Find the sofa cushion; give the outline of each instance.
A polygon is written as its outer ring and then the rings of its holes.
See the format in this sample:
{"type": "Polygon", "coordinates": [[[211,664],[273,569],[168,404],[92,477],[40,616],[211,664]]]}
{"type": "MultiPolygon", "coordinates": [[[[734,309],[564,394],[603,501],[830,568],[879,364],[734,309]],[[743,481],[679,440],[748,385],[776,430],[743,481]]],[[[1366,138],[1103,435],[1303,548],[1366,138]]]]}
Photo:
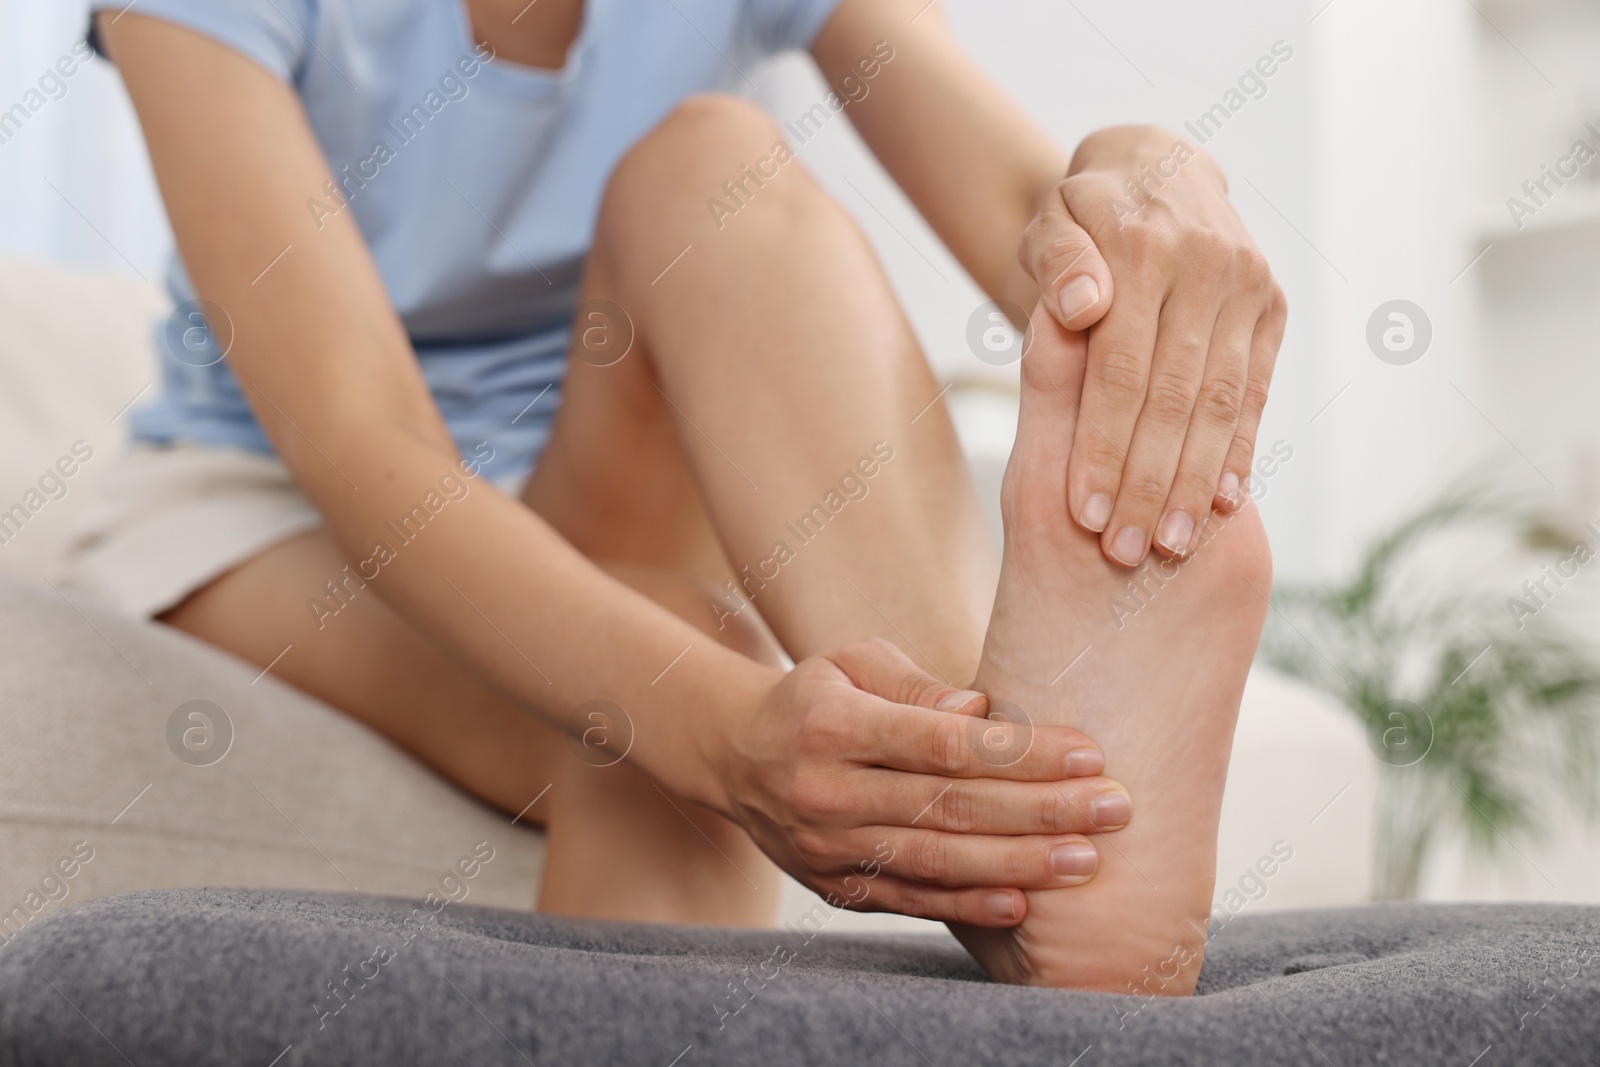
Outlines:
{"type": "MultiPolygon", "coordinates": [[[[164,626],[120,618],[85,603],[75,606],[49,587],[0,582],[0,931],[18,903],[30,922],[65,902],[128,889],[224,884],[420,895],[477,842],[489,841],[499,856],[473,885],[474,901],[531,908],[542,860],[542,837],[468,797],[375,732],[237,659],[164,626]]],[[[547,784],[529,782],[529,800],[547,784]]]]}
{"type": "Polygon", "coordinates": [[[168,299],[154,286],[133,278],[84,272],[36,262],[0,259],[0,514],[22,505],[27,513],[19,530],[14,521],[0,526],[0,573],[35,576],[53,573],[69,529],[113,457],[124,448],[126,407],[137,398],[149,400],[155,382],[154,328],[168,309],[168,299]],[[57,489],[53,479],[40,483],[66,457],[73,472],[57,489]]]}

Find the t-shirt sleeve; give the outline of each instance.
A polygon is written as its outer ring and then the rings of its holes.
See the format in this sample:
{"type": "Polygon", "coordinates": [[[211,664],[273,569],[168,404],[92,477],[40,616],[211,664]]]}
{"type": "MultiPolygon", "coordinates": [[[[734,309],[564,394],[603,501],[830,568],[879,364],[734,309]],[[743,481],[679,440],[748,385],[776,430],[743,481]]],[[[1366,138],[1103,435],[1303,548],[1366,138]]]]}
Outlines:
{"type": "MultiPolygon", "coordinates": [[[[210,38],[242,54],[288,84],[296,80],[313,45],[315,0],[139,0],[134,12],[176,24],[210,38]]],[[[101,11],[123,11],[129,7],[125,0],[91,0],[91,30],[88,40],[98,53],[105,54],[94,32],[93,13],[101,11]]]]}
{"type": "Polygon", "coordinates": [[[809,48],[821,28],[841,0],[743,0],[750,21],[753,27],[755,39],[762,49],[770,53],[809,48]]]}

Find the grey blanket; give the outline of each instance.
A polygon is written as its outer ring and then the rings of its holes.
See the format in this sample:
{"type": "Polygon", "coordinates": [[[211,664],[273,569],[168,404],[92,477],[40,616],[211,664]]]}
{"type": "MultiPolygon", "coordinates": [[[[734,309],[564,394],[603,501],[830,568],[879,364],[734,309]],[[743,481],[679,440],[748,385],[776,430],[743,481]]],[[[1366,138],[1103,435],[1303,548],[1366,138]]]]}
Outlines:
{"type": "Polygon", "coordinates": [[[719,1064],[980,1067],[984,1065],[1255,1064],[1438,1064],[1453,1067],[1600,1063],[1600,908],[1573,906],[1383,906],[1237,917],[1214,937],[1197,997],[1159,1000],[1007,987],[990,983],[952,940],[941,937],[845,937],[793,922],[780,931],[747,932],[575,922],[519,912],[353,896],[238,890],[138,892],[89,902],[35,921],[0,950],[0,1065],[281,1066],[308,1064],[606,1065],[662,1067],[719,1064]]]}

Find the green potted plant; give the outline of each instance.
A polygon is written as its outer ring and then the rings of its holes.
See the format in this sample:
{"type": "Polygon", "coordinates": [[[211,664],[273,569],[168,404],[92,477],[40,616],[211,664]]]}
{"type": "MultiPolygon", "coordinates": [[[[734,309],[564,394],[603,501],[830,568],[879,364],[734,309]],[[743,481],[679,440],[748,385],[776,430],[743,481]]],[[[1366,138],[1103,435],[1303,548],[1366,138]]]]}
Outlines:
{"type": "Polygon", "coordinates": [[[1324,584],[1279,584],[1261,653],[1266,662],[1333,695],[1361,720],[1381,767],[1373,896],[1378,899],[1413,899],[1431,849],[1452,831],[1462,834],[1480,855],[1504,859],[1549,826],[1564,801],[1589,818],[1595,811],[1597,728],[1600,724],[1600,645],[1544,609],[1562,596],[1578,598],[1566,588],[1590,569],[1600,573],[1600,527],[1553,521],[1475,478],[1453,487],[1368,545],[1348,580],[1324,584]],[[1520,542],[1537,560],[1522,587],[1508,587],[1459,569],[1448,577],[1426,573],[1436,550],[1495,540],[1503,547],[1520,542]]]}

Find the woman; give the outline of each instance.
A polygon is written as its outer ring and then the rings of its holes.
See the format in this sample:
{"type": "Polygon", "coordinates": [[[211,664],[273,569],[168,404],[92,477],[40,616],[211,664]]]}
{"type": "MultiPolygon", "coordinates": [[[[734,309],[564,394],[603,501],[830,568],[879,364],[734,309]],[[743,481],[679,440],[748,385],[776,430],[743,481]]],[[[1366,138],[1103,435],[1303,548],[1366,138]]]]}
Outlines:
{"type": "MultiPolygon", "coordinates": [[[[965,267],[1001,306],[1035,306],[1022,416],[1035,468],[1008,473],[1008,581],[1058,624],[1148,556],[1185,560],[1209,539],[1211,507],[1238,508],[1283,318],[1282,299],[1229,204],[1216,165],[1168,133],[1131,127],[1092,135],[1069,163],[961,53],[931,6],[897,0],[461,0],[146,0],[97,12],[98,45],[118,64],[141,121],[181,256],[161,394],[133,420],[137,448],[76,562],[79,583],[246,658],[380,730],[483,799],[549,830],[546,911],[662,921],[771,922],[776,863],[837,900],[953,922],[996,975],[1063,985],[1104,981],[1038,952],[1062,939],[1050,902],[1075,885],[1137,901],[1085,835],[1127,825],[1132,805],[1092,741],[1068,726],[1076,676],[986,723],[980,666],[998,699],[1048,656],[1001,587],[938,388],[863,237],[806,173],[773,120],[731,95],[753,55],[806,46],[836,91],[799,121],[807,130],[843,111],[965,267]],[[1057,544],[1044,569],[1013,556],[1057,544]],[[1072,555],[1072,589],[1051,585],[1072,555]]],[[[1210,588],[1265,564],[1251,512],[1169,597],[1171,623],[1209,612],[1201,733],[1187,833],[1169,859],[1189,872],[1214,826],[1227,745],[1256,610],[1210,588]]],[[[1195,906],[1169,884],[1141,946],[1195,906]]],[[[1135,736],[1124,742],[1130,771],[1157,764],[1135,736]]],[[[1141,824],[1173,838],[1177,821],[1141,809],[1141,824]]],[[[1162,638],[1154,625],[1126,642],[1129,657],[1162,638]]],[[[1133,949],[1100,946],[1119,974],[1133,949]]]]}

